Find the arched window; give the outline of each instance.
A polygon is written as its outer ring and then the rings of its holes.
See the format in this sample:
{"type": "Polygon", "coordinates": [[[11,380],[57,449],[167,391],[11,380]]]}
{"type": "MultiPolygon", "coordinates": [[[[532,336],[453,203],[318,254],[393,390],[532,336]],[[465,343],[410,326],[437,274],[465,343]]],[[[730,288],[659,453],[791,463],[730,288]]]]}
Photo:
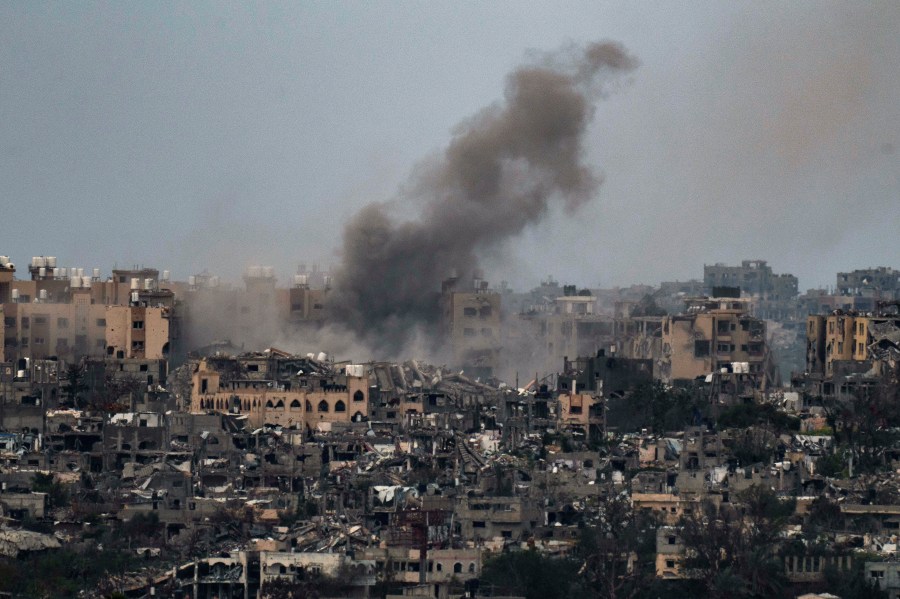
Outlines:
{"type": "Polygon", "coordinates": [[[346,407],[345,403],[341,400],[338,400],[335,404],[335,412],[344,412],[346,411],[346,407]]]}
{"type": "Polygon", "coordinates": [[[284,407],[284,401],[280,399],[279,399],[276,404],[275,407],[277,409],[283,409],[284,407]]]}
{"type": "Polygon", "coordinates": [[[442,570],[442,563],[438,562],[436,565],[436,568],[438,572],[441,572],[442,570]]]}
{"type": "Polygon", "coordinates": [[[301,409],[301,403],[296,399],[292,401],[290,405],[290,409],[293,411],[301,409]]]}
{"type": "Polygon", "coordinates": [[[470,573],[474,573],[475,571],[475,564],[474,562],[469,564],[468,571],[470,573]]]}
{"type": "Polygon", "coordinates": [[[458,562],[454,564],[454,573],[461,573],[462,571],[462,564],[458,562]]]}
{"type": "Polygon", "coordinates": [[[318,411],[321,412],[328,412],[329,410],[328,403],[324,400],[323,400],[319,402],[318,407],[318,411]]]}
{"type": "Polygon", "coordinates": [[[353,421],[356,422],[362,422],[364,417],[363,416],[361,412],[357,411],[353,416],[353,421]]]}
{"type": "Polygon", "coordinates": [[[360,402],[364,400],[364,395],[362,391],[358,390],[354,393],[353,397],[353,401],[356,402],[360,402]]]}
{"type": "Polygon", "coordinates": [[[267,400],[266,404],[266,408],[273,408],[274,406],[271,400],[267,400]]]}

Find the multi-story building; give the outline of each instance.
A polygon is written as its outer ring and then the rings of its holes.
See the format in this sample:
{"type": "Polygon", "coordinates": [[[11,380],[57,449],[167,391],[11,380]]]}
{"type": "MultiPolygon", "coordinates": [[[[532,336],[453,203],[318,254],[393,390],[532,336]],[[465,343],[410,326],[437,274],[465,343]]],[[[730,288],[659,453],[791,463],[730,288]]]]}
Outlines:
{"type": "Polygon", "coordinates": [[[475,277],[469,290],[458,288],[458,279],[451,278],[443,281],[441,299],[441,319],[443,332],[451,347],[454,363],[475,377],[488,377],[495,374],[500,364],[500,351],[502,342],[501,323],[501,295],[489,289],[487,282],[475,277]]]}
{"type": "Polygon", "coordinates": [[[728,372],[738,371],[745,378],[752,379],[753,388],[764,389],[776,383],[778,374],[769,354],[766,339],[766,322],[749,314],[749,299],[732,297],[710,298],[705,297],[686,300],[686,309],[683,314],[662,317],[659,326],[643,327],[621,344],[626,357],[654,360],[654,377],[669,383],[696,379],[724,369],[728,372]],[[645,340],[641,335],[650,335],[645,340]]]}
{"type": "Polygon", "coordinates": [[[743,260],[740,266],[730,266],[720,263],[713,265],[704,265],[704,284],[708,293],[712,293],[713,287],[738,287],[743,291],[752,296],[757,296],[774,301],[795,299],[798,293],[798,280],[795,276],[788,274],[775,274],[765,260],[743,260]]]}
{"type": "Polygon", "coordinates": [[[887,267],[878,267],[837,273],[836,288],[838,294],[844,296],[860,296],[886,300],[900,299],[900,271],[887,267]]]}
{"type": "Polygon", "coordinates": [[[219,357],[203,359],[197,365],[192,377],[191,398],[191,411],[195,413],[211,411],[224,413],[246,415],[253,427],[269,424],[302,430],[313,429],[324,423],[360,421],[368,417],[368,403],[369,379],[364,365],[347,365],[337,371],[322,363],[272,350],[266,353],[245,355],[237,358],[219,357]]]}
{"type": "Polygon", "coordinates": [[[812,315],[807,318],[807,372],[814,373],[830,377],[834,375],[836,364],[840,362],[849,362],[862,363],[894,355],[900,343],[900,312],[896,304],[891,304],[872,313],[862,313],[836,311],[829,316],[812,315]]]}

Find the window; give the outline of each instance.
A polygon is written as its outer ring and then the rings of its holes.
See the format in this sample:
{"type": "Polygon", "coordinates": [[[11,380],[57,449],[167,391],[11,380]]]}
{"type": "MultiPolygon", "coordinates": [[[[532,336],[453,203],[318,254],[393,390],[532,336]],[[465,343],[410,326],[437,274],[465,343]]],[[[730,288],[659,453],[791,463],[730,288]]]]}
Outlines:
{"type": "Polygon", "coordinates": [[[356,402],[360,402],[364,400],[364,395],[362,391],[358,390],[354,393],[353,397],[353,401],[356,402]]]}
{"type": "Polygon", "coordinates": [[[29,341],[27,337],[23,337],[21,340],[20,346],[24,348],[27,348],[29,343],[29,341]]]}
{"type": "Polygon", "coordinates": [[[463,309],[463,312],[464,316],[468,316],[473,317],[477,315],[477,311],[475,308],[471,307],[467,307],[463,309]]]}
{"type": "Polygon", "coordinates": [[[32,342],[36,345],[43,345],[45,342],[44,338],[40,337],[34,337],[32,342]]]}
{"type": "Polygon", "coordinates": [[[335,412],[345,412],[346,410],[346,406],[344,402],[340,400],[338,400],[335,405],[335,412]]]}
{"type": "Polygon", "coordinates": [[[131,347],[132,351],[143,351],[144,349],[144,342],[142,341],[132,341],[131,347]]]}
{"type": "Polygon", "coordinates": [[[133,329],[143,329],[144,327],[144,321],[137,320],[132,322],[133,329]]]}
{"type": "Polygon", "coordinates": [[[68,319],[63,317],[59,317],[58,319],[57,317],[57,327],[60,328],[68,328],[68,319]]]}
{"type": "Polygon", "coordinates": [[[485,521],[473,521],[473,528],[484,528],[487,526],[486,525],[485,521]]]}
{"type": "Polygon", "coordinates": [[[302,408],[300,401],[296,399],[290,403],[290,408],[292,411],[299,410],[302,408]]]}
{"type": "Polygon", "coordinates": [[[706,340],[695,340],[694,351],[695,357],[705,357],[709,356],[710,352],[710,341],[706,340]]]}
{"type": "Polygon", "coordinates": [[[328,403],[324,400],[323,400],[319,402],[318,407],[318,411],[321,412],[328,412],[329,410],[328,403]]]}
{"type": "Polygon", "coordinates": [[[104,318],[98,318],[96,321],[96,326],[99,327],[105,327],[106,325],[106,319],[104,318]]]}
{"type": "Polygon", "coordinates": [[[16,323],[16,321],[15,317],[5,317],[4,320],[4,326],[7,327],[15,327],[16,323]]]}
{"type": "Polygon", "coordinates": [[[475,337],[476,333],[475,329],[471,328],[465,328],[463,332],[464,336],[467,337],[475,337]]]}
{"type": "Polygon", "coordinates": [[[479,315],[483,318],[492,316],[492,310],[491,306],[482,306],[479,311],[479,315]]]}
{"type": "Polygon", "coordinates": [[[47,318],[43,316],[37,316],[35,317],[34,318],[34,322],[36,325],[47,324],[47,318]]]}
{"type": "Polygon", "coordinates": [[[259,370],[259,365],[257,364],[249,364],[246,369],[250,372],[258,372],[259,370]]]}
{"type": "Polygon", "coordinates": [[[21,322],[21,327],[24,329],[28,329],[30,326],[30,318],[28,317],[22,317],[21,322]]]}
{"type": "Polygon", "coordinates": [[[666,567],[669,568],[674,568],[675,566],[675,561],[673,560],[666,560],[666,567]]]}
{"type": "Polygon", "coordinates": [[[667,540],[669,545],[675,545],[676,543],[676,538],[674,535],[670,535],[667,540]]]}
{"type": "Polygon", "coordinates": [[[146,364],[141,364],[139,367],[139,371],[142,372],[147,372],[148,370],[148,365],[146,364]]]}

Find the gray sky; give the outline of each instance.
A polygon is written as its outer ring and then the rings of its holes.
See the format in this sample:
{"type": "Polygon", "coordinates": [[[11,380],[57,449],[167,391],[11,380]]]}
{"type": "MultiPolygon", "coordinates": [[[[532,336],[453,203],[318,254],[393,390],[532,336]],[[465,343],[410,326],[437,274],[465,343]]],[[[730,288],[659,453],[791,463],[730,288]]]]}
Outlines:
{"type": "Polygon", "coordinates": [[[576,42],[610,39],[620,42],[642,63],[599,104],[588,136],[588,159],[606,178],[595,199],[574,214],[553,213],[485,262],[486,276],[524,289],[550,273],[563,282],[606,286],[701,277],[703,263],[766,258],[776,271],[798,274],[802,288],[833,284],[835,271],[900,263],[900,2],[803,2],[505,2],[71,3],[5,2],[0,8],[0,250],[23,266],[32,255],[57,255],[61,265],[109,268],[139,264],[171,270],[180,279],[206,268],[233,279],[249,264],[275,265],[283,281],[300,262],[337,263],[343,223],[368,202],[391,199],[418,162],[448,146],[456,125],[504,96],[505,76],[530,55],[576,42]]]}

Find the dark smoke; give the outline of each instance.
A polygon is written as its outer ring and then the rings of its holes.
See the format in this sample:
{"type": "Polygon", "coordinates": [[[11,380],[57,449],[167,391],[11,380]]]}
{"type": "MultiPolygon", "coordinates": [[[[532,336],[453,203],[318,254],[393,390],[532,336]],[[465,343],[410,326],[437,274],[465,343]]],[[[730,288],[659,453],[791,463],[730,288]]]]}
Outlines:
{"type": "Polygon", "coordinates": [[[413,332],[423,329],[429,334],[440,318],[437,295],[442,280],[453,270],[466,282],[477,267],[479,254],[506,241],[543,217],[552,202],[561,202],[572,211],[593,197],[602,179],[583,162],[583,137],[593,113],[593,100],[600,95],[603,76],[635,67],[635,61],[617,44],[605,42],[574,48],[545,58],[538,64],[520,67],[508,76],[504,103],[490,106],[460,126],[443,155],[419,167],[408,190],[401,194],[401,205],[411,207],[413,218],[398,219],[391,215],[389,204],[373,203],[361,210],[346,226],[341,265],[336,274],[334,293],[330,300],[333,317],[382,351],[398,353],[413,332]]]}

